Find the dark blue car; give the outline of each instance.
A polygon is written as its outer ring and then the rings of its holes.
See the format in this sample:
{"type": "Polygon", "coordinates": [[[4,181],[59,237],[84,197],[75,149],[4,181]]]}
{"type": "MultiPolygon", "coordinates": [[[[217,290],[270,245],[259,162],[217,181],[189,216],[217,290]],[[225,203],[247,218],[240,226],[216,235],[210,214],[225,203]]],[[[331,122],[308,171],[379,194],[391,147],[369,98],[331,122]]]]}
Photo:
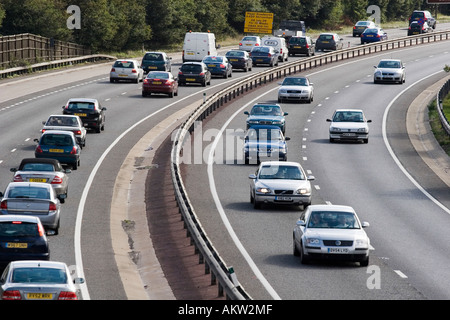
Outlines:
{"type": "Polygon", "coordinates": [[[281,161],[287,161],[287,146],[286,141],[290,140],[290,138],[284,136],[281,130],[278,126],[264,125],[255,125],[248,129],[244,139],[244,157],[245,163],[257,164],[262,161],[268,160],[281,161]]]}
{"type": "Polygon", "coordinates": [[[387,34],[383,29],[379,28],[367,28],[361,35],[361,44],[376,42],[377,42],[389,39],[388,38],[387,34]]]}
{"type": "Polygon", "coordinates": [[[257,47],[253,47],[252,52],[251,50],[250,54],[252,61],[253,66],[255,66],[261,64],[267,64],[271,66],[278,66],[279,56],[279,55],[273,47],[269,46],[261,46],[257,47]]]}
{"type": "Polygon", "coordinates": [[[208,69],[211,73],[211,75],[219,75],[224,77],[225,78],[231,77],[232,75],[232,66],[231,64],[225,56],[206,56],[202,61],[207,67],[208,69]]]}

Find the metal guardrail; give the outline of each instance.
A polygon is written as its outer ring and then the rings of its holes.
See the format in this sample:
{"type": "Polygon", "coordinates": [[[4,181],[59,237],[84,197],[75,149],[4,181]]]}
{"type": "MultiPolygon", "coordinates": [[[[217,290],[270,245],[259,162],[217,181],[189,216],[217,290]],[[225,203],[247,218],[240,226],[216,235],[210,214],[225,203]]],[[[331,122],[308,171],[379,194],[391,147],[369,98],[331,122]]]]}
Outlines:
{"type": "Polygon", "coordinates": [[[89,62],[96,62],[102,60],[115,60],[117,57],[106,55],[96,54],[94,55],[90,55],[78,57],[39,63],[28,66],[11,68],[3,70],[0,70],[0,79],[10,77],[15,75],[19,75],[31,73],[39,71],[51,69],[66,66],[84,63],[89,62]]]}
{"type": "Polygon", "coordinates": [[[200,105],[181,126],[174,140],[171,154],[172,164],[171,170],[176,199],[187,229],[201,257],[202,263],[206,259],[207,273],[212,272],[212,277],[219,280],[219,294],[225,290],[228,298],[234,300],[247,300],[251,299],[239,283],[237,285],[232,282],[227,266],[213,246],[202,227],[189,198],[181,176],[179,160],[186,136],[194,131],[196,122],[201,121],[228,102],[244,93],[267,83],[286,76],[335,62],[379,52],[446,40],[450,40],[450,30],[402,38],[340,50],[308,58],[287,63],[281,66],[261,72],[238,81],[224,89],[214,94],[200,105]]]}
{"type": "Polygon", "coordinates": [[[442,102],[449,93],[450,91],[450,80],[448,80],[443,86],[437,94],[437,100],[436,98],[437,104],[437,108],[439,116],[439,118],[443,127],[447,134],[448,135],[450,136],[450,124],[449,119],[447,119],[443,111],[443,107],[442,102]]]}

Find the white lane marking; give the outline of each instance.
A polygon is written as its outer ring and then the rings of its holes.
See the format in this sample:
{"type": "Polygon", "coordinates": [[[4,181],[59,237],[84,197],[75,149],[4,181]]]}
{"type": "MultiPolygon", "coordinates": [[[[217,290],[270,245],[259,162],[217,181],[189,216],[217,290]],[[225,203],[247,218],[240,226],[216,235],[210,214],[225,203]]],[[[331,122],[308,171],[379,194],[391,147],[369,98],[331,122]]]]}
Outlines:
{"type": "Polygon", "coordinates": [[[113,142],[105,151],[98,160],[89,176],[82,193],[77,211],[74,236],[74,243],[75,261],[78,277],[84,278],[85,282],[80,285],[81,295],[84,300],[91,300],[87,286],[87,280],[84,274],[81,245],[81,229],[83,220],[84,208],[90,188],[97,172],[106,157],[116,144],[127,134],[132,130],[143,122],[149,119],[159,113],[182,101],[192,97],[211,88],[217,87],[235,80],[231,80],[226,82],[222,82],[214,86],[208,87],[194,93],[178,100],[156,111],[134,124],[113,141],[113,142]]]}
{"type": "Polygon", "coordinates": [[[399,270],[394,270],[394,272],[398,274],[400,277],[405,279],[408,278],[404,273],[399,270]]]}
{"type": "Polygon", "coordinates": [[[436,72],[425,77],[417,81],[406,88],[397,95],[390,103],[386,108],[383,116],[382,127],[382,134],[384,142],[390,154],[394,161],[400,169],[405,175],[423,194],[447,213],[450,214],[450,209],[446,207],[425,190],[407,171],[403,166],[395,154],[390,145],[388,140],[386,131],[387,121],[387,117],[390,109],[397,99],[401,96],[411,88],[427,79],[440,73],[444,72],[444,70],[436,72]]]}

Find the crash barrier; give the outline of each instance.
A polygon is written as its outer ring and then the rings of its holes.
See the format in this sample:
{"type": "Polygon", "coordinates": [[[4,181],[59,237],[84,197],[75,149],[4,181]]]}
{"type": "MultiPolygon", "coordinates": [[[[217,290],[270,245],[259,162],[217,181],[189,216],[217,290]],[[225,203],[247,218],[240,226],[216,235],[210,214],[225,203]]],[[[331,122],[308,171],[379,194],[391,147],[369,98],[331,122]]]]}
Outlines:
{"type": "Polygon", "coordinates": [[[195,246],[200,258],[200,262],[205,264],[205,272],[211,274],[211,284],[216,284],[218,279],[219,296],[225,291],[228,299],[235,300],[250,300],[251,298],[237,280],[238,272],[234,273],[233,267],[228,267],[212,244],[202,226],[189,199],[188,194],[183,182],[180,167],[180,155],[182,154],[184,142],[193,140],[187,139],[188,135],[193,134],[196,124],[233,99],[250,90],[255,89],[267,83],[273,82],[286,76],[335,62],[390,50],[447,40],[450,40],[450,30],[402,38],[335,51],[283,64],[282,66],[272,68],[245,78],[212,95],[199,106],[180,127],[175,136],[171,153],[171,172],[175,193],[176,200],[187,230],[188,235],[195,246]]]}
{"type": "Polygon", "coordinates": [[[72,58],[34,64],[29,66],[12,68],[3,70],[0,70],[0,79],[6,78],[12,76],[26,74],[46,70],[62,67],[85,63],[92,62],[96,62],[104,60],[115,60],[116,58],[112,56],[96,54],[94,55],[90,55],[72,58]]]}
{"type": "Polygon", "coordinates": [[[84,56],[92,54],[91,50],[85,46],[74,43],[58,40],[28,33],[5,36],[0,36],[0,68],[7,68],[20,63],[26,64],[28,65],[44,61],[51,61],[71,58],[79,56],[84,56]]]}
{"type": "Polygon", "coordinates": [[[448,135],[450,136],[450,124],[449,119],[447,119],[443,111],[443,101],[449,93],[450,91],[450,80],[447,80],[447,81],[440,90],[437,94],[436,103],[440,121],[441,121],[442,126],[448,135]]]}

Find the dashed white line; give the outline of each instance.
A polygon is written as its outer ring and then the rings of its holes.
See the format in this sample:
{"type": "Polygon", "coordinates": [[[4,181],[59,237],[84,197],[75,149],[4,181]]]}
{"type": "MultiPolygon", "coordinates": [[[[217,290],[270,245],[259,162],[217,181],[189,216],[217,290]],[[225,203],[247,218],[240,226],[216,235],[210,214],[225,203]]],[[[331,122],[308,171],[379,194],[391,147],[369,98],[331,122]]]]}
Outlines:
{"type": "Polygon", "coordinates": [[[398,274],[400,277],[405,279],[408,278],[404,273],[399,270],[394,270],[394,272],[398,274]]]}

